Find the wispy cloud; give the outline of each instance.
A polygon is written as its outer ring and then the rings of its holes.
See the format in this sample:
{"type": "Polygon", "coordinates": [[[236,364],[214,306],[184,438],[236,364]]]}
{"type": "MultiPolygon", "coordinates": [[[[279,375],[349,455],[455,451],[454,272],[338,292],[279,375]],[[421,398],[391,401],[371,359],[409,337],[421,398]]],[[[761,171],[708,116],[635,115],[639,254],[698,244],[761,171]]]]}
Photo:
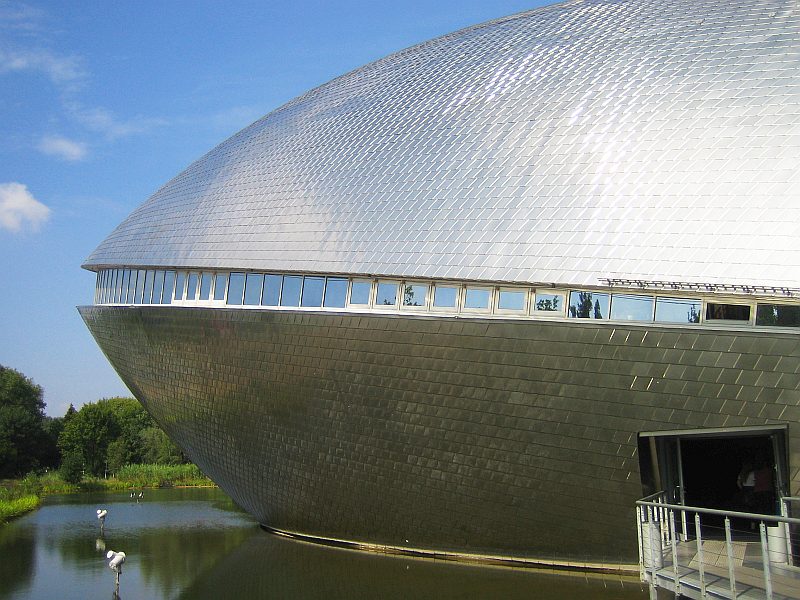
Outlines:
{"type": "Polygon", "coordinates": [[[68,103],[68,109],[71,115],[87,129],[103,135],[109,140],[113,140],[138,134],[146,133],[158,127],[164,126],[168,123],[165,119],[149,117],[138,117],[128,120],[119,119],[110,111],[104,108],[96,107],[91,108],[83,107],[78,102],[68,103]]]}
{"type": "MultiPolygon", "coordinates": [[[[88,85],[91,75],[82,56],[53,50],[54,30],[47,12],[21,3],[0,0],[0,76],[13,73],[35,75],[42,75],[48,79],[57,93],[58,101],[65,117],[83,128],[88,133],[98,134],[107,142],[130,136],[147,133],[169,123],[164,119],[140,116],[121,118],[112,111],[96,104],[87,98],[88,85]]],[[[42,152],[67,160],[80,160],[86,156],[88,146],[60,137],[43,139],[37,148],[42,152]]]]}
{"type": "Polygon", "coordinates": [[[60,158],[70,162],[83,160],[87,154],[87,148],[86,144],[68,139],[64,137],[55,135],[56,136],[44,136],[40,141],[37,147],[42,153],[60,158]]]}
{"type": "Polygon", "coordinates": [[[43,73],[56,85],[76,84],[87,76],[81,60],[74,56],[60,56],[48,50],[42,49],[25,49],[5,50],[0,48],[0,73],[31,71],[43,73]]]}
{"type": "Polygon", "coordinates": [[[43,11],[35,7],[5,0],[0,0],[0,29],[25,32],[28,33],[41,31],[41,27],[40,23],[44,17],[43,11]]]}
{"type": "Polygon", "coordinates": [[[49,218],[50,209],[42,203],[35,199],[24,184],[13,182],[0,183],[0,227],[13,232],[19,232],[25,224],[33,230],[38,230],[39,226],[49,218]]]}

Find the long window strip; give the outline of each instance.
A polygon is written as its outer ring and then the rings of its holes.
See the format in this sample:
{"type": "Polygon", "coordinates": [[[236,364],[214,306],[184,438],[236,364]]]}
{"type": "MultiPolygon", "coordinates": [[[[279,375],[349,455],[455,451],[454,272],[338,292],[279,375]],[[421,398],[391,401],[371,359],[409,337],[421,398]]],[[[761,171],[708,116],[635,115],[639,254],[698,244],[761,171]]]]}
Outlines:
{"type": "MultiPolygon", "coordinates": [[[[95,291],[95,304],[151,304],[170,303],[173,296],[184,304],[226,305],[225,301],[218,298],[216,283],[224,283],[227,298],[232,274],[245,280],[249,277],[259,288],[259,303],[254,298],[243,305],[294,308],[298,307],[332,309],[349,307],[370,308],[383,311],[412,306],[418,311],[458,314],[517,316],[521,318],[542,317],[548,313],[563,318],[674,324],[723,323],[753,325],[761,327],[800,327],[800,304],[765,301],[744,302],[731,299],[667,296],[587,290],[539,290],[527,287],[489,286],[471,282],[459,284],[447,282],[383,279],[368,280],[357,277],[230,272],[215,273],[214,299],[200,299],[199,287],[206,272],[179,271],[176,283],[183,285],[173,291],[172,279],[177,271],[133,269],[104,269],[97,272],[95,291]],[[330,283],[353,290],[355,285],[369,285],[369,298],[375,297],[375,302],[355,302],[351,290],[346,299],[328,307],[325,301],[330,283]],[[305,305],[303,297],[306,279],[323,287],[315,292],[313,303],[305,305]],[[455,298],[437,304],[436,290],[455,290],[455,298]],[[281,300],[267,300],[267,281],[275,281],[280,287],[274,295],[281,300]],[[411,305],[409,290],[418,290],[425,299],[411,305]],[[194,278],[195,294],[191,300],[188,287],[194,278]],[[284,285],[291,282],[291,293],[284,294],[284,285]],[[154,283],[157,278],[164,282],[163,287],[154,283]],[[504,300],[514,297],[514,301],[511,306],[504,300]]],[[[340,298],[343,294],[340,288],[335,294],[340,298]]],[[[243,306],[238,301],[227,305],[243,306]]]]}

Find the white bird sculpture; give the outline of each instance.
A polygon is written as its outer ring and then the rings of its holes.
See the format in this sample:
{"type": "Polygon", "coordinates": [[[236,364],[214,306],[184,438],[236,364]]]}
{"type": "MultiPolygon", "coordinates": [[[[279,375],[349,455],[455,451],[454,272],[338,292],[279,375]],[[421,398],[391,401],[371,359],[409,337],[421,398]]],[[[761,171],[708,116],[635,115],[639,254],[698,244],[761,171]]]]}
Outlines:
{"type": "Polygon", "coordinates": [[[112,550],[109,550],[106,555],[109,560],[109,568],[116,573],[122,573],[122,566],[126,559],[126,554],[123,552],[116,552],[112,550]]]}
{"type": "Polygon", "coordinates": [[[104,529],[104,525],[105,519],[108,513],[109,512],[105,509],[97,509],[96,514],[97,512],[97,517],[99,521],[101,530],[101,536],[102,534],[104,529]]]}

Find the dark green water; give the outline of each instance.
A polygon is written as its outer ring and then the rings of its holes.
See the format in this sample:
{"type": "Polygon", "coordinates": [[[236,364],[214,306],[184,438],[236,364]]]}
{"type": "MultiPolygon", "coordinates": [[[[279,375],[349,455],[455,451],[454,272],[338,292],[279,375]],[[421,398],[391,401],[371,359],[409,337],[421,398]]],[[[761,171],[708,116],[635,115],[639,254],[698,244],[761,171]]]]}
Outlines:
{"type": "Polygon", "coordinates": [[[113,598],[114,576],[107,566],[106,550],[124,551],[128,556],[121,579],[120,596],[123,600],[173,598],[180,599],[372,599],[531,599],[644,600],[648,595],[642,584],[617,577],[564,576],[540,571],[471,566],[446,562],[379,555],[323,547],[277,537],[263,532],[249,516],[241,512],[218,489],[148,490],[139,504],[125,493],[50,497],[41,509],[0,528],[0,599],[73,599],[113,598]],[[109,510],[104,535],[101,539],[95,511],[99,506],[109,510]]]}

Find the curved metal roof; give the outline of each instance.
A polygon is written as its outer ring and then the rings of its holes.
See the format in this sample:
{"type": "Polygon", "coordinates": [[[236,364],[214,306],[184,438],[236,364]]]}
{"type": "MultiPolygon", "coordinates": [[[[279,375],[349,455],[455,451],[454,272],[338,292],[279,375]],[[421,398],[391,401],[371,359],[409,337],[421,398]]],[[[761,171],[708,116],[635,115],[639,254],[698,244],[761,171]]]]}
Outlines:
{"type": "Polygon", "coordinates": [[[611,278],[796,286],[800,283],[800,8],[795,0],[641,1],[570,1],[472,27],[404,50],[338,78],[286,104],[222,143],[164,186],[134,212],[90,255],[85,266],[142,265],[349,273],[590,285],[611,278]]]}

